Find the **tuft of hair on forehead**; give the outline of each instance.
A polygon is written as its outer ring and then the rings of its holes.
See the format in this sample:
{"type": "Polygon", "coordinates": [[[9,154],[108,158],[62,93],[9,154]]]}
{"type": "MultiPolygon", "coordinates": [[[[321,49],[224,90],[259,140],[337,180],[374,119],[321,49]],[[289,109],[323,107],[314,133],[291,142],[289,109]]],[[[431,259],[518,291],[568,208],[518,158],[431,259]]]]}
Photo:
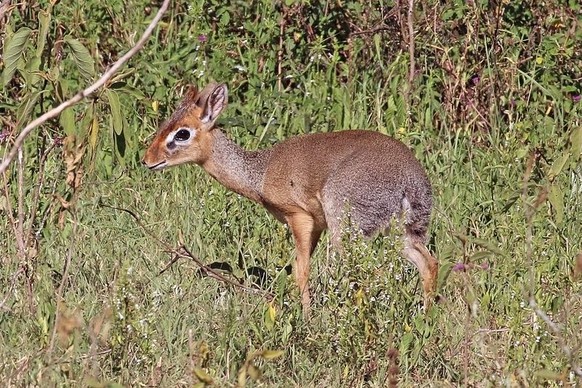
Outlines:
{"type": "Polygon", "coordinates": [[[167,127],[171,124],[185,116],[187,112],[195,106],[199,105],[200,94],[197,87],[194,85],[189,85],[179,104],[177,106],[173,114],[163,123],[162,127],[167,127]]]}
{"type": "Polygon", "coordinates": [[[219,85],[215,82],[210,82],[205,88],[200,91],[198,89],[195,85],[189,85],[187,90],[182,99],[176,110],[177,111],[184,111],[189,109],[194,105],[200,107],[204,106],[209,96],[215,89],[219,85]]]}
{"type": "Polygon", "coordinates": [[[186,109],[197,102],[198,97],[199,93],[198,88],[194,85],[189,85],[187,89],[185,94],[183,95],[182,99],[177,108],[176,111],[181,111],[186,109]]]}
{"type": "Polygon", "coordinates": [[[159,133],[163,132],[173,125],[178,121],[186,116],[191,112],[193,108],[203,108],[212,92],[213,92],[219,84],[215,82],[210,82],[205,88],[200,91],[198,89],[195,85],[189,85],[182,99],[172,115],[159,127],[157,132],[159,133]]]}
{"type": "Polygon", "coordinates": [[[187,86],[187,88],[186,92],[183,97],[183,100],[192,100],[197,96],[199,91],[196,85],[191,84],[187,86]]]}

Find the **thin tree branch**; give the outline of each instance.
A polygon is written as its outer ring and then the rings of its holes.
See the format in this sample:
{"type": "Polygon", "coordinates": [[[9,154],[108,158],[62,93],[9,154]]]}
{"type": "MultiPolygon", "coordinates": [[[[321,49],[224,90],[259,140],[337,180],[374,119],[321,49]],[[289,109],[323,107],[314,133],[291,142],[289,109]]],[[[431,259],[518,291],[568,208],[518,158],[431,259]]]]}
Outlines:
{"type": "Polygon", "coordinates": [[[50,119],[56,117],[67,108],[74,105],[90,95],[105,84],[124,64],[142,48],[154,30],[169,6],[170,0],[165,0],[156,15],[134,47],[133,47],[117,61],[115,62],[107,72],[93,84],[78,93],[70,99],[64,102],[55,108],[47,112],[30,123],[26,126],[15,140],[12,148],[4,158],[0,164],[0,174],[6,170],[17,154],[27,136],[38,126],[50,119]]]}
{"type": "Polygon", "coordinates": [[[21,260],[26,260],[26,250],[24,232],[24,195],[25,197],[24,188],[24,158],[23,153],[21,149],[19,149],[18,156],[18,192],[17,207],[18,223],[16,227],[17,236],[16,236],[19,243],[19,248],[20,252],[21,260]]]}
{"type": "Polygon", "coordinates": [[[61,281],[56,294],[56,306],[54,326],[52,332],[49,343],[49,346],[47,350],[47,355],[49,363],[50,363],[57,333],[62,317],[63,296],[68,280],[69,273],[74,252],[78,243],[77,233],[76,233],[78,224],[77,220],[76,213],[72,213],[73,217],[73,224],[71,236],[73,236],[68,249],[64,265],[61,281]]]}
{"type": "Polygon", "coordinates": [[[200,268],[206,275],[214,279],[230,285],[249,293],[258,294],[262,295],[269,301],[273,300],[275,297],[273,293],[258,288],[252,287],[248,287],[235,281],[223,276],[212,268],[206,265],[199,259],[193,255],[185,245],[183,245],[179,248],[186,253],[178,253],[183,257],[187,257],[192,259],[200,268]]]}
{"type": "MultiPolygon", "coordinates": [[[[407,19],[408,29],[409,51],[410,61],[409,76],[409,80],[408,99],[412,91],[412,88],[415,75],[415,48],[414,25],[414,0],[409,0],[408,3],[407,19]]],[[[410,109],[410,106],[407,108],[410,109]]]]}
{"type": "Polygon", "coordinates": [[[0,3],[0,30],[2,26],[3,28],[3,24],[2,20],[4,16],[9,9],[11,0],[2,0],[0,3]]]}
{"type": "Polygon", "coordinates": [[[0,303],[0,311],[4,311],[5,312],[10,311],[10,308],[5,306],[12,293],[13,289],[15,288],[15,284],[18,277],[19,276],[23,273],[24,273],[24,268],[21,264],[18,269],[14,272],[10,278],[10,285],[9,285],[4,297],[0,303]]]}
{"type": "Polygon", "coordinates": [[[529,181],[537,161],[540,155],[535,151],[530,154],[526,163],[522,186],[522,200],[524,204],[525,216],[527,226],[525,235],[526,257],[529,262],[529,268],[530,280],[528,284],[527,289],[529,296],[528,301],[529,305],[537,316],[544,322],[554,335],[559,347],[567,358],[570,364],[570,369],[577,377],[582,377],[582,369],[577,361],[577,355],[564,336],[561,325],[555,323],[551,319],[538,305],[535,299],[535,292],[534,285],[536,284],[535,279],[533,251],[533,219],[540,206],[546,201],[548,194],[548,185],[544,186],[539,192],[534,203],[530,205],[527,200],[528,196],[529,181]]]}
{"type": "Polygon", "coordinates": [[[576,359],[576,355],[572,348],[568,344],[567,340],[564,339],[563,334],[559,325],[553,322],[549,316],[545,312],[541,310],[537,304],[533,295],[530,295],[529,300],[529,304],[539,318],[542,319],[556,337],[556,339],[560,348],[567,358],[570,364],[570,368],[573,373],[578,377],[582,377],[582,368],[577,364],[576,359]]]}
{"type": "Polygon", "coordinates": [[[39,208],[39,204],[41,193],[45,183],[45,170],[44,165],[50,153],[56,147],[57,143],[53,142],[47,149],[45,141],[41,147],[42,151],[38,164],[38,174],[37,183],[34,188],[31,204],[29,208],[29,212],[30,216],[28,222],[28,228],[25,234],[25,241],[24,246],[28,248],[31,243],[31,239],[35,239],[35,235],[33,231],[39,208]]]}
{"type": "Polygon", "coordinates": [[[284,50],[283,46],[284,44],[285,27],[285,23],[287,15],[286,15],[288,8],[283,6],[282,14],[280,19],[279,28],[279,46],[277,54],[277,76],[278,80],[277,81],[278,91],[281,92],[282,90],[282,77],[283,79],[282,70],[282,66],[284,50]]]}
{"type": "Polygon", "coordinates": [[[270,301],[274,299],[275,295],[271,292],[254,287],[249,287],[222,275],[222,274],[205,264],[197,257],[183,244],[177,248],[172,247],[171,245],[156,235],[145,226],[134,212],[128,209],[116,207],[101,203],[100,206],[106,207],[115,210],[124,212],[130,215],[144,232],[158,242],[167,251],[173,254],[173,257],[170,261],[158,274],[161,275],[176,262],[181,258],[190,258],[200,269],[203,273],[211,278],[232,286],[247,293],[258,294],[270,301]]]}

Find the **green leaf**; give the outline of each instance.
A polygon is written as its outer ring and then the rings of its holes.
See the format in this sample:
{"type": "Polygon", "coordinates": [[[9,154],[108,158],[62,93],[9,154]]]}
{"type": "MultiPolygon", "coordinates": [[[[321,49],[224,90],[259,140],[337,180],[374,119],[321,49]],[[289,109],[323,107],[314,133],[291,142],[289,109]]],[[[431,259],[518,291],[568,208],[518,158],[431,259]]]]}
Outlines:
{"type": "Polygon", "coordinates": [[[276,318],[276,311],[273,305],[269,304],[265,313],[264,320],[265,325],[267,329],[271,330],[275,327],[274,326],[276,318]]]}
{"type": "Polygon", "coordinates": [[[51,14],[45,10],[40,11],[38,16],[39,20],[39,25],[40,27],[37,39],[36,46],[36,52],[35,56],[38,58],[41,58],[43,53],[50,24],[51,18],[51,14]]]}
{"type": "Polygon", "coordinates": [[[82,117],[78,125],[79,129],[78,135],[83,143],[86,143],[91,130],[92,123],[94,115],[95,103],[91,102],[85,106],[84,110],[80,116],[82,117]]]}
{"type": "Polygon", "coordinates": [[[22,127],[25,123],[29,121],[32,112],[39,98],[43,91],[31,93],[26,93],[20,104],[17,110],[17,114],[16,115],[18,124],[17,128],[22,127]]]}
{"type": "Polygon", "coordinates": [[[472,242],[479,246],[483,247],[494,253],[498,254],[499,255],[503,255],[506,253],[498,247],[495,243],[484,239],[473,239],[472,242]]]}
{"type": "Polygon", "coordinates": [[[430,107],[425,110],[425,119],[424,117],[425,124],[424,124],[426,128],[431,128],[432,126],[432,122],[435,116],[431,108],[430,107]]]}
{"type": "Polygon", "coordinates": [[[579,159],[582,155],[582,126],[578,126],[580,127],[574,129],[570,137],[571,147],[571,151],[574,158],[579,159]]]}
{"type": "Polygon", "coordinates": [[[91,55],[88,49],[81,43],[77,40],[69,37],[66,37],[64,40],[70,48],[72,57],[74,61],[78,67],[81,74],[85,79],[89,80],[93,78],[95,74],[95,67],[94,60],[91,55]]]}
{"type": "Polygon", "coordinates": [[[72,135],[76,132],[74,108],[67,108],[60,114],[59,119],[60,124],[64,131],[67,136],[72,135]]]}
{"type": "Polygon", "coordinates": [[[244,387],[246,384],[246,378],[247,376],[246,367],[242,367],[239,372],[238,374],[237,381],[237,386],[240,387],[244,387]]]}
{"type": "Polygon", "coordinates": [[[520,197],[520,194],[516,192],[515,192],[507,199],[506,203],[501,211],[502,213],[506,213],[517,201],[520,197]]]}
{"type": "Polygon", "coordinates": [[[262,374],[259,368],[258,369],[255,365],[251,364],[248,368],[248,374],[250,378],[254,381],[256,381],[260,378],[262,374]]]}
{"type": "Polygon", "coordinates": [[[554,160],[554,162],[548,174],[548,178],[551,182],[558,175],[559,175],[567,161],[570,156],[570,154],[569,153],[565,153],[554,160]]]}
{"type": "Polygon", "coordinates": [[[411,331],[402,336],[401,342],[399,348],[399,353],[403,355],[407,354],[413,341],[414,337],[414,336],[411,331]]]}
{"type": "Polygon", "coordinates": [[[92,376],[85,376],[83,380],[83,384],[85,387],[92,388],[102,387],[103,385],[99,380],[92,376]]]}
{"type": "Polygon", "coordinates": [[[124,386],[118,383],[110,381],[101,381],[92,376],[88,376],[83,379],[83,386],[91,388],[124,388],[124,386]]]}
{"type": "Polygon", "coordinates": [[[213,380],[211,376],[205,371],[201,368],[199,367],[195,367],[193,371],[195,375],[200,381],[205,383],[206,384],[212,384],[213,380]]]}
{"type": "Polygon", "coordinates": [[[549,380],[564,380],[566,377],[559,373],[549,370],[543,369],[545,370],[540,370],[535,372],[536,376],[542,379],[549,380]]]}
{"type": "Polygon", "coordinates": [[[119,162],[124,165],[124,159],[126,154],[127,144],[126,139],[123,133],[119,135],[114,134],[114,139],[116,147],[116,150],[119,157],[119,162]]]}
{"type": "Polygon", "coordinates": [[[117,93],[113,90],[107,89],[105,92],[107,96],[109,103],[112,116],[112,124],[115,134],[119,136],[123,131],[123,119],[121,115],[121,108],[119,98],[117,93]]]}
{"type": "Polygon", "coordinates": [[[225,26],[229,24],[230,20],[230,15],[228,11],[224,11],[220,17],[220,25],[225,26]]]}
{"type": "Polygon", "coordinates": [[[124,87],[120,88],[120,90],[130,95],[135,99],[139,101],[145,99],[145,95],[144,94],[141,90],[130,85],[125,85],[124,87]]]}
{"type": "Polygon", "coordinates": [[[29,37],[32,32],[30,28],[22,27],[12,36],[7,38],[8,41],[5,46],[2,54],[4,62],[4,70],[2,74],[2,85],[5,86],[12,78],[17,68],[18,62],[21,58],[29,37]]]}
{"type": "Polygon", "coordinates": [[[530,150],[528,145],[521,147],[516,151],[516,157],[517,159],[521,159],[528,155],[530,150]]]}
{"type": "Polygon", "coordinates": [[[265,350],[260,353],[261,357],[265,359],[266,360],[271,360],[279,357],[284,354],[284,351],[280,350],[265,350]]]}
{"type": "Polygon", "coordinates": [[[97,140],[97,136],[99,131],[99,125],[97,117],[94,113],[93,115],[92,121],[91,123],[89,133],[89,145],[92,152],[94,152],[96,147],[97,140]]]}
{"type": "Polygon", "coordinates": [[[489,251],[479,251],[477,252],[471,256],[471,262],[478,261],[482,260],[491,256],[493,252],[489,251]]]}
{"type": "Polygon", "coordinates": [[[34,56],[27,60],[26,64],[24,68],[25,70],[22,75],[25,81],[28,85],[38,86],[37,85],[41,78],[40,78],[38,70],[39,70],[41,63],[41,58],[34,56]]]}
{"type": "Polygon", "coordinates": [[[453,265],[452,263],[444,263],[440,265],[440,267],[438,276],[438,280],[437,284],[439,285],[439,288],[443,286],[446,282],[452,271],[453,265]]]}
{"type": "Polygon", "coordinates": [[[554,210],[555,214],[555,219],[557,224],[561,224],[563,221],[564,213],[564,209],[563,194],[561,189],[557,184],[553,184],[550,189],[548,195],[548,199],[554,210]]]}

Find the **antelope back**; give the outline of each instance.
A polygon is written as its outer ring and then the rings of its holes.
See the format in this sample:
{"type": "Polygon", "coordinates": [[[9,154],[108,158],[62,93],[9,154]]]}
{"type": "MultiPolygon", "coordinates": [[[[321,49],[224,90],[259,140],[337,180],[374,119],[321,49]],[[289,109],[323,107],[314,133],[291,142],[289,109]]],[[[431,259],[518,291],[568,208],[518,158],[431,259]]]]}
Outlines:
{"type": "Polygon", "coordinates": [[[207,159],[211,151],[211,132],[219,115],[227,105],[228,91],[224,84],[211,83],[199,93],[195,87],[191,86],[173,115],[161,125],[143,158],[143,162],[149,169],[158,169],[190,162],[201,164],[207,159]]]}

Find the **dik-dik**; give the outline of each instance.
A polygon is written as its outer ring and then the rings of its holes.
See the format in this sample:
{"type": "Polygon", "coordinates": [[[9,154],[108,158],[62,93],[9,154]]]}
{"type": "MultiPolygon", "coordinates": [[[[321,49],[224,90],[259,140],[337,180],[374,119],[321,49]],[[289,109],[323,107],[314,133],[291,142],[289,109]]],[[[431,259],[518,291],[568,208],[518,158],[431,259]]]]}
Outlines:
{"type": "Polygon", "coordinates": [[[341,244],[341,228],[347,206],[351,222],[367,237],[386,230],[395,219],[403,219],[404,229],[403,255],[417,267],[421,275],[426,307],[435,293],[439,263],[424,246],[432,207],[431,186],[423,168],[410,150],[400,141],[374,131],[358,130],[311,134],[291,138],[268,149],[247,152],[228,138],[214,123],[227,104],[227,85],[211,83],[200,92],[191,87],[174,114],[160,127],[142,161],[148,168],[155,170],[190,162],[196,163],[225,187],[262,205],[280,221],[289,225],[296,245],[296,259],[294,271],[304,313],[309,314],[310,294],[308,285],[310,258],[323,231],[329,229],[332,244],[338,248],[341,244]]]}

